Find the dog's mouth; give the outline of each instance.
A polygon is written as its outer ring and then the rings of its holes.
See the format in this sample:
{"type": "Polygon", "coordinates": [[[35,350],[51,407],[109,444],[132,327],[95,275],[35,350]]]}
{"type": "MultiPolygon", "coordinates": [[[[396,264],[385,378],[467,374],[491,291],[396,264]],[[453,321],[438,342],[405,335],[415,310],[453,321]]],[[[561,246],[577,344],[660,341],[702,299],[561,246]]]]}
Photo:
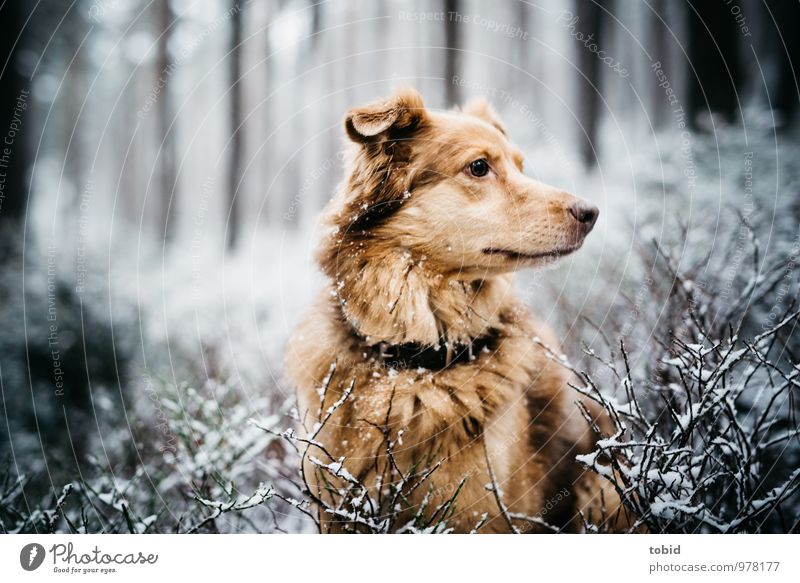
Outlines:
{"type": "Polygon", "coordinates": [[[483,249],[483,253],[489,255],[497,255],[502,256],[512,261],[528,261],[542,259],[556,259],[571,254],[581,246],[579,244],[574,246],[566,247],[546,252],[531,254],[507,249],[495,248],[489,248],[483,249]]]}

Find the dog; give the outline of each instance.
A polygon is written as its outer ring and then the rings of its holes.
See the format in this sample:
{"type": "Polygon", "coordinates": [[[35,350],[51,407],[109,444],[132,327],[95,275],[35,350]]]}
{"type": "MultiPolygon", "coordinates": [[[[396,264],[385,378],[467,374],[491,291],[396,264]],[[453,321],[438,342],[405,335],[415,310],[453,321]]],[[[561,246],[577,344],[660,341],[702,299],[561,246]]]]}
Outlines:
{"type": "MultiPolygon", "coordinates": [[[[523,175],[523,154],[510,142],[508,132],[487,100],[477,100],[450,112],[428,110],[419,92],[406,87],[385,100],[348,111],[344,126],[350,142],[345,156],[345,177],[323,216],[325,230],[316,259],[330,283],[298,325],[288,345],[287,372],[297,388],[303,451],[302,470],[310,499],[317,505],[322,532],[444,530],[455,532],[580,532],[589,516],[608,530],[628,528],[629,522],[615,490],[595,473],[580,467],[574,456],[593,451],[592,431],[576,403],[581,395],[569,387],[570,373],[552,357],[559,342],[515,297],[513,274],[517,269],[542,267],[579,249],[596,222],[599,210],[586,201],[523,175]]],[[[597,423],[608,423],[588,404],[597,423]]]]}

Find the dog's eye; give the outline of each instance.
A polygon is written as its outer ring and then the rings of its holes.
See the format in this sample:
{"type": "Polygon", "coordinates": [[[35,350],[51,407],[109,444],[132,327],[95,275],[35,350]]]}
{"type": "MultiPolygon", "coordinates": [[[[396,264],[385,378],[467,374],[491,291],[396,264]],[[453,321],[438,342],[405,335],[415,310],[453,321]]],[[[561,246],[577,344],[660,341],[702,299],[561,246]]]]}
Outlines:
{"type": "Polygon", "coordinates": [[[474,161],[470,163],[469,167],[469,171],[472,176],[478,177],[482,177],[488,174],[490,167],[487,161],[481,158],[474,161]]]}

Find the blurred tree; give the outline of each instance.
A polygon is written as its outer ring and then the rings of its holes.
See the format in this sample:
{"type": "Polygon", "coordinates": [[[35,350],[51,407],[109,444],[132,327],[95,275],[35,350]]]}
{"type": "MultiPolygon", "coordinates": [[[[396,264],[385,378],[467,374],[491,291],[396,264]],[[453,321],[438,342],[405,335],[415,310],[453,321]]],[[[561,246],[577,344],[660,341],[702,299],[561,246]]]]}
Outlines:
{"type": "MultiPolygon", "coordinates": [[[[89,97],[87,79],[87,62],[86,55],[89,31],[85,13],[77,3],[68,12],[64,21],[64,53],[63,58],[66,71],[64,87],[59,96],[59,108],[63,113],[63,126],[64,172],[68,185],[72,187],[65,193],[61,193],[64,198],[62,202],[65,211],[77,213],[81,191],[86,187],[88,175],[88,166],[86,156],[86,143],[88,131],[86,113],[89,97]]],[[[74,238],[74,233],[68,230],[77,227],[77,220],[73,220],[63,221],[59,227],[67,229],[64,235],[74,238]]]]}
{"type": "Polygon", "coordinates": [[[445,0],[444,16],[445,28],[445,72],[446,94],[446,106],[452,106],[460,103],[460,94],[458,85],[453,83],[453,78],[456,76],[460,50],[461,49],[459,27],[461,25],[457,17],[459,14],[459,0],[445,0]]]}
{"type": "Polygon", "coordinates": [[[799,78],[800,60],[800,37],[795,29],[800,21],[800,2],[792,1],[768,1],[763,6],[767,11],[771,10],[774,22],[770,19],[764,23],[770,28],[776,25],[778,34],[773,33],[769,35],[775,46],[773,55],[777,72],[777,77],[775,86],[771,93],[772,106],[783,115],[783,123],[788,126],[797,112],[800,96],[799,78]]]}
{"type": "Polygon", "coordinates": [[[245,4],[240,4],[238,0],[233,0],[231,16],[231,30],[229,51],[227,56],[229,64],[230,117],[231,137],[229,147],[228,186],[228,219],[226,229],[226,247],[231,250],[235,245],[238,234],[239,220],[237,193],[244,172],[243,147],[243,94],[241,81],[242,69],[242,51],[243,33],[242,14],[245,4]]]}
{"type": "MultiPolygon", "coordinates": [[[[513,56],[514,64],[527,74],[521,74],[519,70],[511,68],[511,75],[518,80],[527,88],[530,84],[530,80],[532,57],[530,50],[530,45],[526,37],[523,39],[515,39],[513,56]]],[[[519,27],[527,36],[528,30],[529,18],[531,13],[530,6],[527,2],[518,1],[515,7],[515,25],[519,27]]]]}
{"type": "Polygon", "coordinates": [[[739,32],[730,6],[725,3],[690,0],[688,13],[689,25],[689,58],[693,70],[690,74],[689,103],[690,119],[696,125],[699,113],[714,112],[722,114],[730,123],[740,114],[739,91],[742,79],[738,41],[739,32]]]}
{"type": "Polygon", "coordinates": [[[316,48],[319,43],[319,34],[322,28],[322,2],[314,0],[311,8],[312,12],[311,32],[310,41],[312,49],[316,48]]]}
{"type": "MultiPolygon", "coordinates": [[[[275,50],[271,39],[272,27],[268,24],[277,16],[278,10],[277,3],[273,0],[262,0],[259,6],[264,24],[261,32],[263,44],[261,50],[264,56],[260,61],[261,65],[259,81],[255,88],[256,94],[263,97],[264,101],[259,100],[260,115],[259,128],[253,133],[257,134],[259,157],[260,162],[257,176],[259,199],[265,196],[268,187],[273,179],[274,163],[274,136],[271,135],[275,128],[276,120],[274,108],[275,96],[271,94],[275,73],[274,58],[273,54],[275,50]]],[[[260,219],[265,220],[271,219],[271,214],[263,211],[269,208],[265,205],[258,209],[260,219]]],[[[331,37],[329,36],[321,40],[325,41],[331,37]]]]}
{"type": "MultiPolygon", "coordinates": [[[[672,72],[668,38],[668,29],[665,23],[666,13],[666,0],[653,0],[648,20],[649,38],[643,39],[651,52],[653,61],[661,62],[661,70],[672,72]]],[[[663,126],[669,119],[669,109],[661,106],[663,102],[663,92],[661,88],[649,82],[651,103],[649,105],[654,125],[663,126]]]]}
{"type": "MultiPolygon", "coordinates": [[[[27,3],[20,1],[8,0],[0,4],[0,143],[5,141],[15,115],[19,116],[22,103],[27,108],[31,105],[28,90],[29,82],[23,74],[18,59],[22,33],[29,8],[22,9],[27,3]]],[[[26,179],[26,172],[29,162],[29,151],[27,145],[27,132],[22,129],[14,137],[12,145],[0,147],[0,154],[4,154],[0,166],[0,217],[0,229],[5,231],[14,227],[10,223],[19,221],[24,213],[28,196],[28,183],[26,179]],[[10,152],[5,151],[7,146],[10,152]]],[[[4,258],[6,249],[0,249],[0,259],[4,258]]]]}
{"type": "Polygon", "coordinates": [[[576,0],[575,13],[579,20],[580,30],[584,36],[584,42],[587,46],[578,46],[578,65],[581,75],[578,88],[579,112],[579,122],[581,126],[580,154],[585,167],[594,166],[597,162],[597,132],[600,112],[601,90],[600,84],[602,63],[597,53],[588,49],[588,43],[602,48],[607,41],[603,29],[603,22],[606,8],[611,9],[612,0],[576,0]]]}
{"type": "Polygon", "coordinates": [[[159,33],[157,49],[156,87],[161,87],[157,102],[157,119],[158,131],[157,138],[160,143],[158,195],[159,207],[159,225],[165,241],[171,240],[173,234],[172,217],[175,212],[175,204],[178,199],[177,192],[176,149],[174,132],[170,128],[175,120],[171,102],[170,78],[174,73],[175,64],[170,53],[169,46],[175,24],[170,0],[163,0],[157,4],[159,33]]]}

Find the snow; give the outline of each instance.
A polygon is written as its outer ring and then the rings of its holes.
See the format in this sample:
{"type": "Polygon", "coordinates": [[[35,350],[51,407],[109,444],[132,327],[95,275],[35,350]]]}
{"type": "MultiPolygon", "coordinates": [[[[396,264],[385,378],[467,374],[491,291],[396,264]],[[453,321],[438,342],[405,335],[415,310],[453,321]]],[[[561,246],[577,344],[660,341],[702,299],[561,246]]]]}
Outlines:
{"type": "Polygon", "coordinates": [[[340,477],[352,484],[356,484],[360,483],[356,479],[344,466],[344,458],[341,458],[337,461],[326,464],[322,462],[318,459],[312,456],[308,459],[317,466],[328,470],[333,476],[340,477]]]}
{"type": "Polygon", "coordinates": [[[600,453],[598,450],[589,454],[578,455],[574,457],[578,462],[583,464],[592,469],[601,475],[606,476],[611,476],[613,472],[610,466],[598,463],[597,458],[600,453]]]}

